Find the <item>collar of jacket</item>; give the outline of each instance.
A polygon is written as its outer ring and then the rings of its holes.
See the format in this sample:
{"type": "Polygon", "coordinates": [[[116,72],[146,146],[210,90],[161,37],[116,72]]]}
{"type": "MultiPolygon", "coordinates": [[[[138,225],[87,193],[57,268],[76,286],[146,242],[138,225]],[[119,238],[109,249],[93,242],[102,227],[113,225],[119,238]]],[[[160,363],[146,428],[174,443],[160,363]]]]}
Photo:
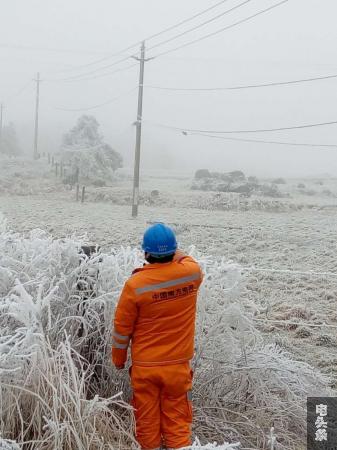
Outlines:
{"type": "Polygon", "coordinates": [[[174,261],[172,261],[165,263],[160,263],[144,264],[144,266],[140,268],[136,268],[132,273],[133,274],[147,270],[156,269],[161,267],[165,267],[173,263],[180,263],[185,257],[186,259],[186,255],[181,254],[177,256],[179,257],[172,260],[174,261]]]}

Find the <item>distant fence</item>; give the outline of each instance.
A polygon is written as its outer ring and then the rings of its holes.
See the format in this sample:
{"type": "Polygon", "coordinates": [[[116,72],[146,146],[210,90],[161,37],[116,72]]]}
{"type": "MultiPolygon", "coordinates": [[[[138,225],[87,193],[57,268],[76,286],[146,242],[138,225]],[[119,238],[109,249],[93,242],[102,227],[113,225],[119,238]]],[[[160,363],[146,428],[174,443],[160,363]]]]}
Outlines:
{"type": "Polygon", "coordinates": [[[70,186],[71,191],[76,185],[76,201],[79,202],[84,203],[85,199],[86,187],[84,186],[80,187],[80,170],[78,167],[74,169],[71,164],[66,164],[63,162],[56,161],[55,156],[48,154],[43,153],[43,157],[46,157],[54,172],[55,176],[61,178],[64,184],[70,186]]]}

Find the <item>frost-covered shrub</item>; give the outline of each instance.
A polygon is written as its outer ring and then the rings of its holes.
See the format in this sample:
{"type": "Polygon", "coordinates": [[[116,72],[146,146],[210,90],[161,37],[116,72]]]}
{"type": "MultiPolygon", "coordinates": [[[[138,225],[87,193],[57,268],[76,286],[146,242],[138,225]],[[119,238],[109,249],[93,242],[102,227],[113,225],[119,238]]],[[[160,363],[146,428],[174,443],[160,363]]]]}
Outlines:
{"type": "Polygon", "coordinates": [[[92,116],[84,115],[78,119],[77,125],[68,132],[63,139],[63,143],[60,150],[60,155],[62,162],[66,165],[71,167],[72,172],[79,170],[80,176],[90,180],[111,179],[114,173],[117,169],[122,167],[122,159],[121,155],[104,142],[102,135],[98,132],[99,125],[96,119],[92,116]]]}
{"type": "Polygon", "coordinates": [[[249,176],[247,179],[248,183],[249,183],[256,186],[259,184],[259,181],[257,177],[255,176],[249,176]]]}
{"type": "Polygon", "coordinates": [[[0,436],[0,450],[20,450],[20,448],[18,444],[13,441],[1,439],[1,434],[0,436]]]}
{"type": "Polygon", "coordinates": [[[50,182],[50,169],[47,164],[46,161],[41,159],[33,161],[32,158],[27,158],[19,156],[14,158],[4,154],[0,153],[0,193],[7,195],[20,195],[25,196],[45,192],[52,192],[60,188],[55,184],[50,182]]]}
{"type": "MultiPolygon", "coordinates": [[[[130,449],[133,445],[133,415],[128,405],[129,393],[128,370],[118,372],[112,367],[110,349],[112,317],[121,288],[133,269],[143,263],[141,252],[136,249],[127,248],[113,249],[110,253],[95,255],[89,259],[79,253],[81,241],[74,238],[55,240],[41,230],[36,230],[26,237],[8,232],[4,221],[0,219],[0,435],[3,439],[26,443],[42,450],[63,449],[130,449]]],[[[270,428],[274,426],[278,449],[300,449],[304,441],[305,407],[305,396],[328,393],[327,380],[309,365],[295,361],[275,344],[266,343],[255,325],[252,314],[237,302],[243,283],[239,266],[199,254],[191,247],[190,252],[201,263],[205,279],[199,295],[194,368],[194,398],[195,410],[194,433],[204,445],[208,442],[229,443],[216,448],[230,450],[242,447],[267,449],[270,428]]],[[[214,448],[211,444],[201,447],[197,440],[192,449],[214,448]]]]}
{"type": "Polygon", "coordinates": [[[277,178],[273,180],[272,183],[275,184],[286,184],[286,180],[283,178],[277,178]]]}
{"type": "Polygon", "coordinates": [[[267,197],[280,198],[285,197],[285,196],[279,189],[277,185],[278,184],[265,184],[260,186],[259,186],[257,190],[259,194],[267,197]]]}
{"type": "Polygon", "coordinates": [[[211,174],[208,169],[200,169],[195,172],[195,179],[210,178],[211,176],[211,174]]]}

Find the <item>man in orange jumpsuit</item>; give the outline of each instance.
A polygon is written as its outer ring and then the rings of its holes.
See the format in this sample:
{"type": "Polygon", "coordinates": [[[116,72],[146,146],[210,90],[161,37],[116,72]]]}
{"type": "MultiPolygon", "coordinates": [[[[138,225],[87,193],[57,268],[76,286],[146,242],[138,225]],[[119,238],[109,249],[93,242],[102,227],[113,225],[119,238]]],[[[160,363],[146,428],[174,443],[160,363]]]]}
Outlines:
{"type": "Polygon", "coordinates": [[[115,312],[112,353],[113,362],[118,369],[123,369],[127,358],[127,351],[130,341],[132,361],[131,376],[136,422],[136,437],[143,450],[158,450],[164,446],[169,449],[176,449],[191,445],[192,406],[191,402],[192,372],[189,363],[193,356],[197,293],[202,280],[202,271],[194,259],[177,251],[177,242],[173,231],[166,225],[159,223],[150,227],[144,234],[143,247],[148,264],[140,269],[136,269],[125,284],[115,312]]]}

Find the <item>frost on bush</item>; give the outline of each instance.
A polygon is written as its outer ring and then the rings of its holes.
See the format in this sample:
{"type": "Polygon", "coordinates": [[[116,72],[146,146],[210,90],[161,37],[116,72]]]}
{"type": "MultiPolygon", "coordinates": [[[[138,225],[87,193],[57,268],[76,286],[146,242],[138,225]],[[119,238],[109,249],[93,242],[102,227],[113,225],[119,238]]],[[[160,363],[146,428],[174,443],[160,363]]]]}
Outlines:
{"type": "Polygon", "coordinates": [[[99,125],[96,119],[92,116],[84,115],[78,119],[76,126],[69,131],[64,137],[62,146],[60,152],[61,158],[63,163],[70,166],[73,173],[79,170],[80,176],[90,180],[98,180],[111,179],[115,170],[122,167],[122,158],[120,154],[111,148],[108,144],[104,142],[102,137],[98,130],[99,125]]]}
{"type": "MultiPolygon", "coordinates": [[[[112,368],[110,349],[112,317],[122,285],[134,268],[142,265],[142,255],[137,249],[127,248],[113,249],[111,253],[94,255],[90,260],[80,253],[81,241],[74,238],[55,240],[41,230],[36,230],[26,237],[8,232],[0,219],[0,435],[4,439],[20,442],[33,442],[42,450],[63,449],[129,449],[134,445],[133,432],[133,415],[129,404],[129,381],[127,371],[117,372],[112,368]]],[[[192,448],[228,450],[244,447],[268,449],[269,429],[274,426],[278,450],[300,449],[304,440],[306,395],[317,395],[328,392],[326,379],[307,364],[295,361],[275,344],[265,344],[262,335],[255,327],[253,317],[237,300],[243,285],[239,266],[200,255],[194,247],[189,251],[201,264],[205,275],[198,302],[198,316],[196,328],[196,349],[194,361],[194,403],[195,407],[194,432],[204,447],[197,440],[192,448]],[[206,442],[230,443],[217,447],[206,442]]]]}
{"type": "Polygon", "coordinates": [[[20,448],[18,444],[13,441],[1,439],[1,434],[0,436],[0,450],[20,450],[20,448]]]}

